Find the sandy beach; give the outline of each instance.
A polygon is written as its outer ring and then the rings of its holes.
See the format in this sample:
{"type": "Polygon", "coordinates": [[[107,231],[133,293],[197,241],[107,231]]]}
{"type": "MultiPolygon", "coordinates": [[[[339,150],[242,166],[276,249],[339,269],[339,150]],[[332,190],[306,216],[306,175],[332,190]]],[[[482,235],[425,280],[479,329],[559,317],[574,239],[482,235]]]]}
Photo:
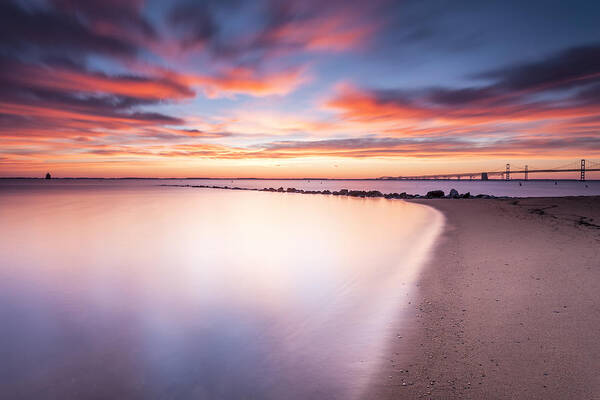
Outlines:
{"type": "Polygon", "coordinates": [[[596,197],[485,200],[412,200],[441,210],[447,218],[446,227],[432,257],[417,283],[418,287],[409,307],[409,315],[401,320],[390,341],[389,356],[364,398],[374,399],[423,398],[448,399],[600,399],[600,375],[598,371],[600,356],[600,299],[600,198],[596,197]]]}

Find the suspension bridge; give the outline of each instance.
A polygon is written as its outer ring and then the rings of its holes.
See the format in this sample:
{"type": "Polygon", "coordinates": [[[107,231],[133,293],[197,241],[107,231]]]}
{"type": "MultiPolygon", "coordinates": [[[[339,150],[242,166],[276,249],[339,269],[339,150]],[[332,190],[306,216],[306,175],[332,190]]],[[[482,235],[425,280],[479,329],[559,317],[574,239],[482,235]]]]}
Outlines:
{"type": "Polygon", "coordinates": [[[504,180],[510,180],[512,178],[528,180],[530,174],[545,173],[562,173],[569,172],[578,173],[574,176],[581,181],[586,181],[586,172],[591,172],[600,171],[600,160],[593,160],[581,159],[581,160],[550,168],[540,168],[542,169],[531,168],[527,165],[522,166],[506,164],[504,168],[496,170],[476,172],[441,174],[413,176],[384,177],[378,178],[386,180],[429,180],[452,179],[487,180],[494,176],[504,180]]]}

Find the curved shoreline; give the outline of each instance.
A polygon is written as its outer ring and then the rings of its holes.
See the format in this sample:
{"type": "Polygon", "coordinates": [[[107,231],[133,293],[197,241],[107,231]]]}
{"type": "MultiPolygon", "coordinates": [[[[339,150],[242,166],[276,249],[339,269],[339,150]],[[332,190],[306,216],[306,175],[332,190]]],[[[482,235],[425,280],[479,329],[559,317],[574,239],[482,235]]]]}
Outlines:
{"type": "MultiPolygon", "coordinates": [[[[361,398],[368,399],[513,399],[517,398],[538,399],[595,398],[600,391],[600,378],[597,373],[597,361],[600,357],[600,343],[596,340],[600,327],[600,268],[600,196],[499,198],[490,200],[448,201],[414,196],[409,202],[432,207],[445,215],[446,223],[429,261],[421,268],[408,303],[398,307],[398,316],[392,329],[386,330],[389,346],[377,372],[373,375],[361,398]]],[[[250,189],[207,186],[216,189],[289,192],[283,189],[250,189]]],[[[349,191],[336,195],[367,197],[369,192],[349,191]]],[[[319,192],[289,190],[301,194],[334,194],[319,192]]],[[[371,197],[397,198],[395,196],[375,194],[371,197]]]]}
{"type": "Polygon", "coordinates": [[[393,347],[393,340],[404,337],[399,333],[405,326],[405,322],[411,319],[410,311],[411,312],[413,300],[419,296],[418,292],[419,282],[423,274],[434,260],[434,256],[439,245],[439,241],[446,230],[446,218],[445,214],[436,208],[426,204],[420,204],[413,202],[409,202],[413,205],[426,208],[431,215],[426,231],[420,238],[416,246],[416,253],[420,255],[418,260],[409,260],[417,267],[413,269],[412,276],[404,276],[402,283],[402,288],[398,287],[397,290],[405,292],[406,297],[396,303],[396,317],[391,317],[389,323],[392,325],[386,329],[381,333],[385,335],[391,333],[393,337],[386,339],[382,350],[379,351],[379,361],[377,362],[379,366],[372,371],[367,383],[357,398],[358,399],[373,399],[372,392],[373,382],[378,382],[380,379],[391,378],[388,374],[387,367],[391,357],[395,354],[399,354],[398,349],[393,347]],[[392,345],[390,349],[390,340],[392,345]]]}

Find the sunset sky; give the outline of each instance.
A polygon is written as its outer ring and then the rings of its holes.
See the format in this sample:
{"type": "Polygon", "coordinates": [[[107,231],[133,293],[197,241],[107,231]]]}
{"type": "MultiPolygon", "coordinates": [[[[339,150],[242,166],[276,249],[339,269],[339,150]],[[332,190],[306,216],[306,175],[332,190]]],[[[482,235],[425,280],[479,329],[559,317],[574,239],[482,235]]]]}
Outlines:
{"type": "Polygon", "coordinates": [[[500,169],[506,162],[533,167],[553,166],[583,158],[600,159],[600,1],[463,1],[219,0],[192,1],[112,0],[7,0],[0,2],[0,176],[39,176],[50,170],[55,176],[152,177],[370,177],[500,169]]]}

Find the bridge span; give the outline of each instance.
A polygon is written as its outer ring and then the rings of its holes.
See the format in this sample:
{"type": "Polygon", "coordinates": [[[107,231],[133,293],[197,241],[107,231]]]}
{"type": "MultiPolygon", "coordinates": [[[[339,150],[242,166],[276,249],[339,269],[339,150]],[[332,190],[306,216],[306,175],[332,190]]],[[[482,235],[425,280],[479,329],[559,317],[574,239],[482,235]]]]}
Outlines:
{"type": "Polygon", "coordinates": [[[497,176],[509,181],[514,174],[522,175],[524,180],[529,180],[529,174],[536,173],[552,173],[579,172],[578,177],[580,181],[586,181],[586,172],[591,172],[600,171],[600,162],[589,160],[581,159],[576,167],[571,163],[561,167],[553,168],[531,169],[526,165],[522,168],[511,170],[511,165],[507,164],[504,170],[473,172],[441,174],[410,176],[402,176],[392,177],[388,176],[379,178],[385,180],[427,180],[450,179],[456,179],[467,178],[471,180],[487,180],[493,176],[497,176]]]}

